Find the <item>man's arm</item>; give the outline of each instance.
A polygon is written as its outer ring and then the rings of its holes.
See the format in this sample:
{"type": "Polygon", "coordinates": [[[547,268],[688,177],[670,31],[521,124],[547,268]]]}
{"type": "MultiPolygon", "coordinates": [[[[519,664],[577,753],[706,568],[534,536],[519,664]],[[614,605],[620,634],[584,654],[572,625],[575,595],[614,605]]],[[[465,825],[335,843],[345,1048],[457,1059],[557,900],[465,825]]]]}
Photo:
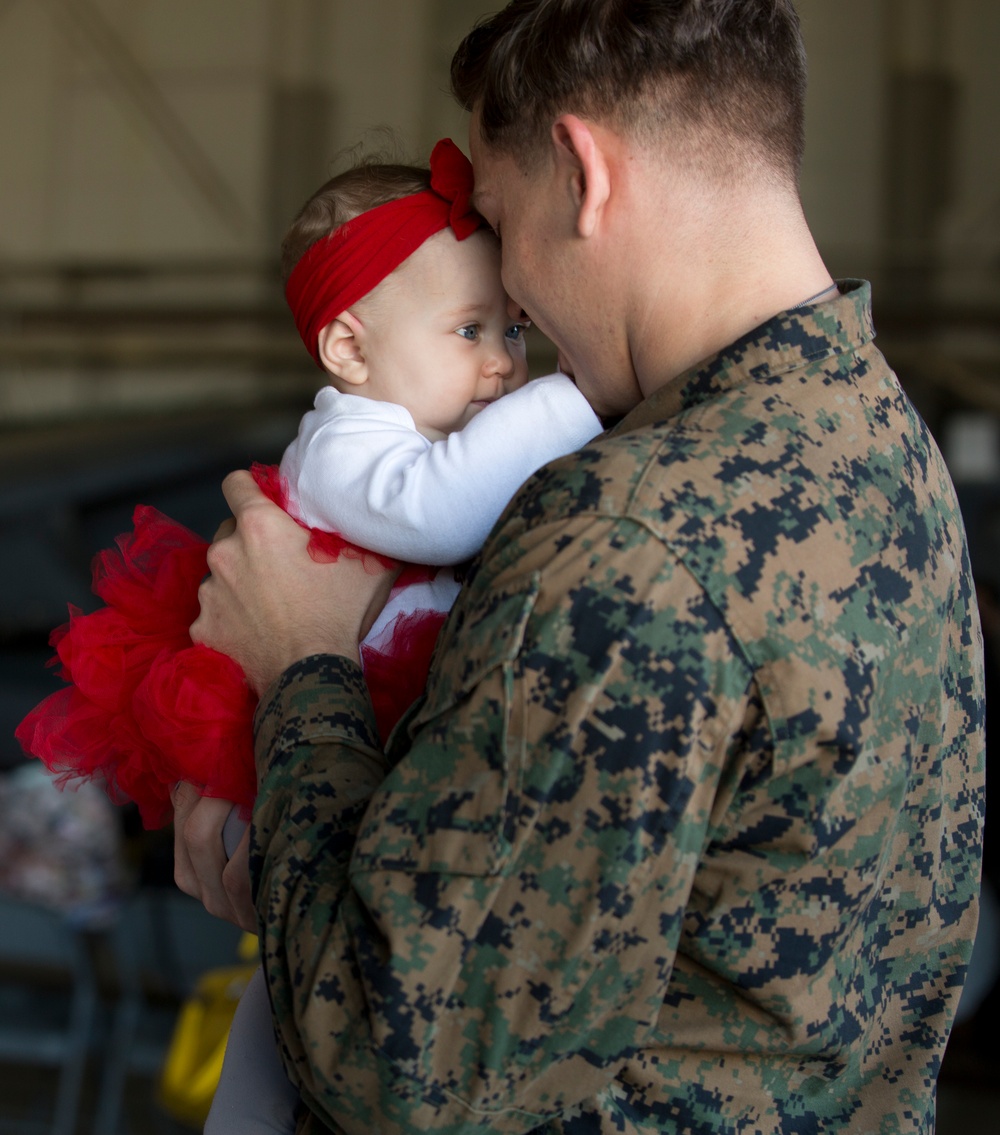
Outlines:
{"type": "MultiPolygon", "coordinates": [[[[207,557],[212,572],[199,589],[200,615],[191,628],[192,639],[226,653],[240,664],[258,695],[291,663],[316,651],[327,651],[358,659],[358,643],[381,609],[397,573],[350,559],[319,564],[307,554],[308,532],[262,494],[247,471],[237,471],[225,479],[222,489],[235,517],[221,527],[207,557]]],[[[250,900],[247,864],[248,832],[228,862],[221,836],[232,802],[201,797],[192,785],[179,784],[174,791],[175,879],[181,890],[201,900],[210,912],[249,930],[256,930],[256,915],[250,900]]]]}
{"type": "Polygon", "coordinates": [[[257,754],[261,785],[251,862],[272,1003],[305,1098],[321,1120],[347,1131],[525,1131],[608,1087],[619,1066],[655,1029],[725,750],[744,715],[750,678],[717,614],[694,582],[650,535],[630,521],[585,519],[495,538],[445,628],[426,697],[393,739],[391,768],[379,749],[360,669],[347,659],[318,656],[297,663],[269,690],[258,716],[257,754]]]}

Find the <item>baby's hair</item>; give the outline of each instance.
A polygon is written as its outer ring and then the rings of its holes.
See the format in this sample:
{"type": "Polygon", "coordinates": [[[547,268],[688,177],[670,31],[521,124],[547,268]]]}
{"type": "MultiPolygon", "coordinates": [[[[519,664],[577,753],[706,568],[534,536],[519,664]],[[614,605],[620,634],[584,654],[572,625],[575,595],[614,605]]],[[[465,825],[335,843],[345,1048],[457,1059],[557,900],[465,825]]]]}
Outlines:
{"type": "Polygon", "coordinates": [[[349,169],[337,175],[322,186],[303,206],[285,234],[281,248],[281,265],[282,281],[286,282],[301,256],[318,240],[329,235],[352,218],[377,206],[427,189],[430,185],[429,169],[383,160],[376,154],[360,159],[349,169]]]}

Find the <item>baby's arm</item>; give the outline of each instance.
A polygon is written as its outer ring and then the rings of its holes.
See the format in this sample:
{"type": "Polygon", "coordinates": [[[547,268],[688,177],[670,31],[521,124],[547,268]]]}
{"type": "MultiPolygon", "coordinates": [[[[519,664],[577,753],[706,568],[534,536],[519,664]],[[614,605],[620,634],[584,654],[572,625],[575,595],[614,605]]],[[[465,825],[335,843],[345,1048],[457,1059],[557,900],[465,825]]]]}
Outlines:
{"type": "Polygon", "coordinates": [[[559,373],[535,380],[484,409],[464,428],[433,444],[401,421],[373,422],[367,430],[314,430],[305,445],[301,433],[281,464],[301,519],[310,526],[336,531],[349,540],[379,553],[416,563],[447,564],[460,562],[475,554],[514,493],[531,474],[548,462],[576,450],[602,431],[598,418],[569,378],[559,373]]]}

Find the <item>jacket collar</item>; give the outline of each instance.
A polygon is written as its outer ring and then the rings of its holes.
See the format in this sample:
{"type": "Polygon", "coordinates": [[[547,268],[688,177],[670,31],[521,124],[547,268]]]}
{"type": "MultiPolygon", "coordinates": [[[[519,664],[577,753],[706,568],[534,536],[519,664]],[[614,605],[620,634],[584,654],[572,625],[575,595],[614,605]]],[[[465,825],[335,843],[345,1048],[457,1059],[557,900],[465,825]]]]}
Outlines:
{"type": "Polygon", "coordinates": [[[871,287],[866,280],[847,279],[838,282],[840,296],[821,304],[794,309],[777,314],[713,356],[670,380],[626,415],[610,432],[612,436],[627,433],[669,419],[690,408],[753,381],[771,380],[796,369],[855,350],[873,340],[875,335],[871,312],[871,287]]]}

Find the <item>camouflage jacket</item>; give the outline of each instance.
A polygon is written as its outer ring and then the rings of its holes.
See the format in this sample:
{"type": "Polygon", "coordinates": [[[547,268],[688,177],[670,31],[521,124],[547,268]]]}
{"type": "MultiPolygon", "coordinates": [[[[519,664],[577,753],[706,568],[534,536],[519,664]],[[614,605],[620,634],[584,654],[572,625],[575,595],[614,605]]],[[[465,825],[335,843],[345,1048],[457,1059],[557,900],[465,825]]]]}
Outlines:
{"type": "Polygon", "coordinates": [[[963,532],[952,488],[936,448],[874,345],[867,284],[849,283],[835,301],[782,314],[654,394],[608,434],[529,480],[495,528],[443,631],[425,694],[381,751],[360,669],[341,657],[315,656],[290,668],[263,699],[256,726],[260,794],[251,861],[268,982],[286,1062],[312,1112],[302,1130],[363,1133],[500,1131],[747,1133],[932,1131],[936,1076],[975,932],[981,839],[983,758],[981,644],[963,532]]]}

